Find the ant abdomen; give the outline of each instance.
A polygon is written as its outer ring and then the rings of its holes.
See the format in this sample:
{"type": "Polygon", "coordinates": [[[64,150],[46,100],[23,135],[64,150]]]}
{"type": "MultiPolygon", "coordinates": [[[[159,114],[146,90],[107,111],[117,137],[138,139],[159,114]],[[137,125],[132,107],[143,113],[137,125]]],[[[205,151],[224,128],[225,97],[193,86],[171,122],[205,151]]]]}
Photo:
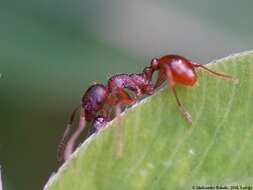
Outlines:
{"type": "Polygon", "coordinates": [[[154,88],[158,88],[164,81],[167,81],[168,87],[171,88],[174,95],[176,99],[179,109],[184,116],[190,125],[192,122],[192,118],[179,99],[178,96],[176,92],[175,86],[176,84],[180,84],[188,86],[192,86],[196,83],[197,79],[197,74],[195,70],[196,68],[200,68],[204,69],[210,73],[214,75],[223,79],[235,81],[236,79],[231,76],[224,74],[216,72],[210,69],[203,65],[195,63],[181,56],[177,55],[167,55],[157,59],[152,59],[155,61],[152,61],[153,69],[159,71],[157,80],[154,88]]]}

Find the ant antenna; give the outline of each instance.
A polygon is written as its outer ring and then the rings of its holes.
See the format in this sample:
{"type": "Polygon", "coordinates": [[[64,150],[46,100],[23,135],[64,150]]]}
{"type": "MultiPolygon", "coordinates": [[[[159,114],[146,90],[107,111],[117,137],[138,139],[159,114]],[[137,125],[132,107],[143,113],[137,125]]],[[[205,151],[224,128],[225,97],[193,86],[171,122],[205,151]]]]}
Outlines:
{"type": "Polygon", "coordinates": [[[238,84],[239,82],[240,81],[236,78],[232,77],[232,76],[221,73],[216,72],[212,70],[201,64],[196,64],[198,63],[190,62],[194,65],[193,66],[198,68],[199,67],[200,67],[205,70],[212,74],[221,78],[225,80],[229,80],[233,81],[234,84],[238,84]]]}
{"type": "Polygon", "coordinates": [[[80,116],[79,125],[75,132],[72,135],[69,139],[66,145],[64,152],[64,160],[70,159],[69,158],[71,155],[73,151],[75,144],[75,143],[77,139],[78,138],[85,127],[86,123],[85,116],[85,114],[83,107],[80,112],[80,116]]]}
{"type": "Polygon", "coordinates": [[[68,123],[65,130],[64,134],[58,147],[57,153],[57,157],[58,161],[62,161],[63,159],[63,153],[65,149],[67,141],[69,137],[70,132],[76,113],[80,107],[80,105],[79,105],[71,112],[68,123]]]}

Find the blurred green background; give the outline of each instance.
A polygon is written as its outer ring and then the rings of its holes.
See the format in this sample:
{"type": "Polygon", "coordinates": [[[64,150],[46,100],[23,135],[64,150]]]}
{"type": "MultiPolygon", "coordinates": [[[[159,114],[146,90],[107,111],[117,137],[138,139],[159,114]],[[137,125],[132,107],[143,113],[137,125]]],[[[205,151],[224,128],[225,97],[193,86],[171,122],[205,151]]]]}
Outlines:
{"type": "Polygon", "coordinates": [[[53,171],[59,167],[56,157],[56,149],[63,133],[68,115],[74,106],[78,104],[82,95],[87,87],[94,81],[106,83],[106,76],[118,72],[140,72],[144,66],[148,65],[151,58],[171,53],[181,54],[201,63],[205,63],[236,52],[253,49],[253,26],[252,22],[253,14],[253,1],[249,0],[240,1],[236,0],[212,0],[150,1],[82,0],[64,1],[40,0],[6,1],[2,0],[0,7],[0,71],[1,75],[0,84],[0,117],[1,121],[0,132],[0,165],[2,166],[4,190],[28,190],[41,189],[53,171]]]}

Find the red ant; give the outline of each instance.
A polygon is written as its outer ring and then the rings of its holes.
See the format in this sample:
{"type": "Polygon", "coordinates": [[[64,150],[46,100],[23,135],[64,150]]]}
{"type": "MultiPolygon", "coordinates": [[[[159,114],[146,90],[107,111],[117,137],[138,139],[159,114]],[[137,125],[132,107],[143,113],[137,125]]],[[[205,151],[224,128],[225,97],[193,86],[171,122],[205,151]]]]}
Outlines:
{"type": "MultiPolygon", "coordinates": [[[[149,95],[153,93],[155,88],[150,84],[154,69],[157,69],[153,63],[148,67],[144,68],[143,72],[139,74],[118,74],[111,77],[108,81],[107,87],[101,84],[95,84],[90,87],[85,93],[82,99],[81,104],[72,111],[68,124],[60,144],[58,148],[58,160],[67,160],[72,153],[75,145],[75,142],[80,135],[86,125],[86,121],[92,123],[92,129],[96,129],[94,130],[97,131],[104,127],[106,123],[110,120],[110,108],[109,110],[104,107],[105,103],[110,106],[115,106],[115,113],[117,120],[117,126],[121,125],[120,124],[120,120],[121,106],[128,106],[133,104],[138,100],[136,99],[144,94],[149,95]],[[79,126],[76,130],[70,138],[69,136],[70,131],[75,115],[79,108],[81,108],[79,126]],[[137,97],[131,97],[125,89],[131,90],[137,97]]],[[[121,140],[122,136],[121,132],[119,131],[119,135],[118,154],[121,154],[122,148],[121,140]]]]}
{"type": "Polygon", "coordinates": [[[175,87],[176,84],[180,84],[188,86],[192,86],[196,83],[197,79],[197,75],[195,69],[196,68],[201,68],[206,70],[210,73],[217,76],[227,80],[233,80],[237,83],[239,81],[231,76],[213,71],[209,69],[205,66],[191,61],[181,56],[177,55],[167,55],[158,59],[156,58],[152,60],[154,67],[151,69],[158,70],[159,70],[158,77],[154,87],[157,88],[166,80],[167,80],[168,87],[171,88],[176,100],[179,109],[190,125],[192,122],[192,118],[188,111],[185,108],[180,101],[176,92],[175,87]]]}
{"type": "MultiPolygon", "coordinates": [[[[99,130],[111,119],[109,115],[109,110],[104,108],[104,104],[108,104],[110,106],[115,106],[115,113],[117,120],[117,126],[119,126],[120,118],[121,106],[130,106],[138,100],[136,99],[144,94],[151,95],[166,79],[170,89],[171,87],[176,100],[177,104],[181,112],[190,125],[192,122],[192,117],[184,107],[178,97],[175,88],[176,83],[189,86],[193,86],[197,80],[197,76],[195,68],[202,68],[215,75],[224,79],[237,81],[238,80],[228,75],[227,75],[213,71],[203,65],[195,63],[181,56],[175,55],[167,55],[157,59],[153,59],[150,66],[145,68],[141,74],[118,74],[111,77],[108,81],[107,87],[101,84],[96,84],[92,86],[87,90],[82,99],[82,105],[75,108],[70,117],[70,120],[58,149],[58,158],[67,160],[73,151],[76,139],[77,139],[84,128],[86,121],[92,122],[92,127],[97,131],[99,130]],[[69,139],[70,128],[73,122],[75,113],[81,107],[79,126],[73,135],[69,139]],[[150,84],[154,71],[159,71],[157,80],[154,87],[150,84]],[[125,89],[131,90],[135,95],[135,97],[131,97],[125,89]]],[[[122,144],[119,144],[118,151],[122,151],[122,144]]]]}

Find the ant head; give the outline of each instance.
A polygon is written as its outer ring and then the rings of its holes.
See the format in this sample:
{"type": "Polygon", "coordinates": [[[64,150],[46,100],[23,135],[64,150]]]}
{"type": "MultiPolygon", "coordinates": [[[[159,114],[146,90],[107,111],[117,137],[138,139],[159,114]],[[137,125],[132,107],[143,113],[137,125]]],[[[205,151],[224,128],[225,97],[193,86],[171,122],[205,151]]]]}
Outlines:
{"type": "Polygon", "coordinates": [[[82,98],[82,106],[86,111],[91,112],[99,110],[103,105],[108,97],[108,91],[107,87],[101,84],[94,84],[87,90],[82,98]]]}
{"type": "Polygon", "coordinates": [[[155,58],[151,60],[151,62],[150,67],[155,71],[159,69],[159,59],[157,58],[155,58]]]}

